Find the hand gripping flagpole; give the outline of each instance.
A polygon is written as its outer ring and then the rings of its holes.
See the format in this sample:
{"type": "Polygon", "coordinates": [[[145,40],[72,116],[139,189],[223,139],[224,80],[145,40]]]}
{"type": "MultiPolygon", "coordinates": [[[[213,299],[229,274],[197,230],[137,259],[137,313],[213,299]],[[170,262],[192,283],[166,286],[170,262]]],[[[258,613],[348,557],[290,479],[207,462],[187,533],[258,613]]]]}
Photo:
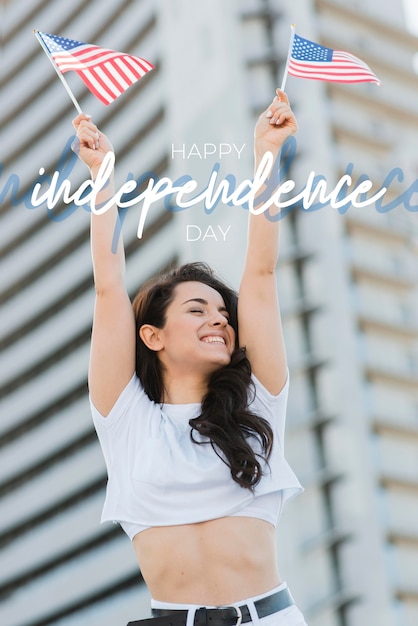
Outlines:
{"type": "Polygon", "coordinates": [[[296,26],[295,24],[291,24],[291,33],[286,64],[282,81],[281,87],[280,88],[282,92],[283,90],[284,92],[287,79],[290,60],[292,52],[296,26]]]}
{"type": "Polygon", "coordinates": [[[82,110],[80,106],[63,75],[56,65],[52,57],[50,52],[44,42],[38,31],[34,28],[34,33],[38,40],[41,46],[49,59],[56,72],[64,86],[74,105],[77,111],[81,114],[82,110]]]}

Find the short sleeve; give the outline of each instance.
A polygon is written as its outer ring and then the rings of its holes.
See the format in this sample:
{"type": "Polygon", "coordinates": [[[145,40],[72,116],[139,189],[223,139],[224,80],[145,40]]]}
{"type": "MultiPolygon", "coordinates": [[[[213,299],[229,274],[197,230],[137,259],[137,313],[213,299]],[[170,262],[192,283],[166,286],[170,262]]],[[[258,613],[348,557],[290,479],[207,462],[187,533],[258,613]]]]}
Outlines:
{"type": "Polygon", "coordinates": [[[287,369],[287,376],[286,381],[280,392],[276,395],[270,393],[253,374],[252,378],[255,388],[255,397],[250,406],[251,410],[268,420],[274,432],[278,433],[280,443],[283,448],[287,405],[289,389],[289,372],[287,369]]]}
{"type": "Polygon", "coordinates": [[[118,449],[124,437],[124,433],[129,432],[130,425],[130,421],[145,397],[148,403],[150,402],[145,393],[136,374],[134,374],[118,398],[107,417],[103,416],[94,405],[90,396],[90,405],[93,421],[103,454],[108,472],[108,474],[113,463],[114,456],[118,454],[118,449]]]}
{"type": "Polygon", "coordinates": [[[141,400],[145,393],[136,374],[134,374],[123,390],[113,406],[109,414],[105,417],[100,413],[94,405],[90,395],[89,398],[93,421],[97,430],[107,429],[115,427],[117,424],[134,404],[141,400]]]}

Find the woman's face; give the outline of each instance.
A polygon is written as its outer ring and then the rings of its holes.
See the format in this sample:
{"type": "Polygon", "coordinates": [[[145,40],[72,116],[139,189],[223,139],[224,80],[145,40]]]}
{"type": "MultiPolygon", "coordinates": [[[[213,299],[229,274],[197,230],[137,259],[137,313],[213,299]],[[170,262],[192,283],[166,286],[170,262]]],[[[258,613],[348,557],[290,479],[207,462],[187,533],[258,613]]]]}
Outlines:
{"type": "Polygon", "coordinates": [[[235,347],[235,331],[229,324],[228,320],[229,316],[222,297],[216,290],[203,283],[192,281],[178,284],[174,291],[174,297],[166,312],[166,322],[163,329],[159,330],[162,342],[159,357],[168,372],[181,374],[193,372],[208,375],[221,367],[229,364],[232,353],[235,347]]]}

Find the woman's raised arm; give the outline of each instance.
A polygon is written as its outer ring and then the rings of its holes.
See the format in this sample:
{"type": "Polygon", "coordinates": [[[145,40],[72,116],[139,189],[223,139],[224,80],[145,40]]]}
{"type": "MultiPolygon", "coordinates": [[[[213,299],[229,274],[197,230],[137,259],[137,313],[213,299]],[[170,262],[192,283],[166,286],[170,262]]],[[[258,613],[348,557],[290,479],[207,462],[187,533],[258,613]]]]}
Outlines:
{"type": "MultiPolygon", "coordinates": [[[[277,291],[275,271],[279,249],[279,228],[280,220],[274,222],[267,219],[264,213],[256,216],[250,212],[246,259],[239,293],[238,310],[240,346],[246,346],[246,352],[251,364],[253,373],[273,395],[280,392],[286,381],[287,369],[286,354],[282,331],[277,291]]],[[[297,123],[285,93],[277,89],[277,95],[269,107],[260,116],[255,128],[254,145],[256,171],[265,152],[270,151],[275,161],[285,140],[297,130],[297,123]]],[[[257,201],[253,204],[257,209],[257,201]]]]}
{"type": "MultiPolygon", "coordinates": [[[[135,323],[132,308],[125,286],[125,260],[122,240],[120,236],[116,252],[112,250],[112,241],[118,217],[117,207],[113,206],[102,215],[91,214],[91,245],[96,296],[93,325],[89,372],[89,389],[94,405],[104,416],[108,414],[123,389],[135,371],[135,323]]],[[[97,129],[88,116],[81,114],[72,121],[78,137],[74,149],[90,170],[92,180],[95,179],[106,154],[113,149],[106,136],[97,129]]],[[[108,183],[97,195],[96,208],[114,196],[113,172],[108,183]]]]}

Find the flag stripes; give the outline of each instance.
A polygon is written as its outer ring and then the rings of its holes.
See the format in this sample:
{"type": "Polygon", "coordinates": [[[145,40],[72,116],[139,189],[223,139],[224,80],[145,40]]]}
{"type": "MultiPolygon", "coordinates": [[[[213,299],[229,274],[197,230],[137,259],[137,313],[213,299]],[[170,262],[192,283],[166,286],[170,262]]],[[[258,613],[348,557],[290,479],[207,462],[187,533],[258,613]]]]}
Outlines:
{"type": "Polygon", "coordinates": [[[352,83],[361,82],[373,82],[380,84],[379,80],[366,63],[355,56],[347,52],[338,50],[333,50],[302,38],[295,34],[291,53],[289,61],[288,71],[289,75],[302,78],[327,81],[352,83]]]}
{"type": "Polygon", "coordinates": [[[138,80],[155,67],[145,59],[137,57],[62,37],[39,32],[51,56],[61,73],[75,71],[94,95],[107,106],[138,80]]]}

